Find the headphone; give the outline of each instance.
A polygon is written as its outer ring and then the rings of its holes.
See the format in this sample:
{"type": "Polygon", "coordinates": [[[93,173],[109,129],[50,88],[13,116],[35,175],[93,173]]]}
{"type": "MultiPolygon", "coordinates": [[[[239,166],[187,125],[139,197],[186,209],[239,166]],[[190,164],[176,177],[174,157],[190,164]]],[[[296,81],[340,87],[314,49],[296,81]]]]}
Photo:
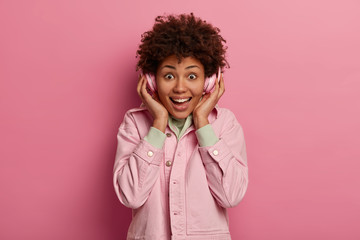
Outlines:
{"type": "MultiPolygon", "coordinates": [[[[216,78],[219,83],[221,76],[221,69],[219,66],[218,73],[206,78],[205,80],[203,92],[204,94],[209,93],[215,88],[216,78]]],[[[147,86],[152,93],[156,91],[157,91],[156,81],[155,78],[154,74],[148,73],[144,75],[146,76],[147,82],[147,86]]]]}

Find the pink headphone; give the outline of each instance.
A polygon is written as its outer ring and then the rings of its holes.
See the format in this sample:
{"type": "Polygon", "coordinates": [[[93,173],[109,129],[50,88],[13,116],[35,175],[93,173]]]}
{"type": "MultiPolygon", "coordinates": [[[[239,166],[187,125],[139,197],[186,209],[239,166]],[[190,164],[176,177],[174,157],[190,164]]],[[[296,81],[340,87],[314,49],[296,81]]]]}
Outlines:
{"type": "MultiPolygon", "coordinates": [[[[215,86],[216,80],[216,78],[219,83],[221,76],[221,69],[219,66],[218,73],[206,78],[205,81],[203,93],[208,93],[212,91],[215,86]]],[[[145,74],[147,81],[147,85],[151,92],[155,92],[157,89],[156,85],[155,76],[152,74],[145,74]]]]}

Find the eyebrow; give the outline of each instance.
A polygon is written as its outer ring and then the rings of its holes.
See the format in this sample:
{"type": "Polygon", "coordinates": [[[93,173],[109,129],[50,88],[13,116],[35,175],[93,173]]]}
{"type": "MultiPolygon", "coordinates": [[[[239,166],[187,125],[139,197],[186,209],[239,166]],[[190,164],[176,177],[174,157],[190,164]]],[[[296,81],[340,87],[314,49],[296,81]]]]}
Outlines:
{"type": "Polygon", "coordinates": [[[166,65],[160,68],[162,69],[168,67],[166,68],[176,69],[174,66],[168,65],[166,65]]]}
{"type": "Polygon", "coordinates": [[[192,65],[185,68],[185,69],[198,68],[200,68],[196,65],[192,65]]]}
{"type": "MultiPolygon", "coordinates": [[[[161,69],[166,68],[176,69],[174,66],[170,65],[166,65],[162,67],[161,68],[161,69]]],[[[191,65],[187,67],[184,69],[198,68],[200,68],[196,65],[191,65]]]]}

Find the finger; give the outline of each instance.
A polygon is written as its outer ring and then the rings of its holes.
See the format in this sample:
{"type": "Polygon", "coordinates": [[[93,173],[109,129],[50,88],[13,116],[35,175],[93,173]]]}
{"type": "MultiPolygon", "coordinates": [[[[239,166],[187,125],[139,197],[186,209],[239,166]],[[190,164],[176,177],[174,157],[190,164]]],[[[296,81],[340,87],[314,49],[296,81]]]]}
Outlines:
{"type": "Polygon", "coordinates": [[[209,99],[211,94],[209,93],[206,94],[202,96],[202,97],[197,104],[197,107],[199,107],[205,104],[206,104],[207,100],[209,99]]]}
{"type": "Polygon", "coordinates": [[[143,98],[145,98],[146,88],[146,82],[145,78],[143,78],[141,84],[140,88],[140,92],[143,98]]]}
{"type": "Polygon", "coordinates": [[[144,100],[149,101],[149,99],[152,99],[152,96],[148,93],[147,88],[147,81],[144,77],[141,87],[141,94],[144,100]]]}
{"type": "Polygon", "coordinates": [[[141,90],[143,83],[144,80],[143,75],[142,78],[141,76],[137,85],[137,92],[141,99],[143,99],[142,92],[141,94],[141,90]]]}
{"type": "Polygon", "coordinates": [[[156,101],[160,103],[161,103],[157,92],[154,92],[152,98],[156,101]]]}
{"type": "MultiPolygon", "coordinates": [[[[219,84],[220,80],[219,82],[217,78],[216,80],[215,89],[214,93],[216,90],[216,95],[218,95],[219,88],[219,84]]],[[[221,81],[222,74],[219,76],[220,78],[221,81]]]]}
{"type": "Polygon", "coordinates": [[[214,100],[216,100],[218,96],[219,92],[219,83],[217,79],[216,80],[214,90],[208,95],[210,95],[209,97],[214,100]]]}
{"type": "Polygon", "coordinates": [[[218,98],[219,98],[223,95],[225,91],[225,88],[223,76],[222,74],[219,85],[219,93],[218,98]]]}
{"type": "Polygon", "coordinates": [[[211,94],[210,93],[206,93],[208,94],[203,95],[200,101],[200,102],[204,102],[209,98],[211,94]]]}
{"type": "Polygon", "coordinates": [[[146,103],[148,95],[149,95],[146,90],[146,86],[147,82],[145,77],[143,77],[139,83],[139,86],[138,93],[141,99],[144,103],[146,103]]]}
{"type": "Polygon", "coordinates": [[[137,92],[140,97],[140,92],[142,80],[140,77],[137,84],[137,92]]]}

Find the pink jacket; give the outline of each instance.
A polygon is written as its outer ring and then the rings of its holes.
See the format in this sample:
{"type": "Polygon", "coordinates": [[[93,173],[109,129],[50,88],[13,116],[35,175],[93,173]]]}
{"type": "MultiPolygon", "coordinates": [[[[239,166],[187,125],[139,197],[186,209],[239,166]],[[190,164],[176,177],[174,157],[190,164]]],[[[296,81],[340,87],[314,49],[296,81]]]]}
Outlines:
{"type": "Polygon", "coordinates": [[[144,140],[152,124],[152,117],[145,108],[138,108],[132,109],[127,112],[117,134],[118,144],[114,167],[113,181],[116,193],[122,204],[133,209],[133,218],[128,231],[127,240],[230,240],[227,208],[236,206],[242,199],[246,191],[248,183],[248,172],[246,151],[243,130],[232,112],[227,109],[216,107],[209,116],[209,121],[219,139],[217,143],[210,147],[200,147],[197,138],[193,124],[189,127],[179,141],[169,127],[166,128],[166,140],[162,149],[157,149],[144,140]]]}

